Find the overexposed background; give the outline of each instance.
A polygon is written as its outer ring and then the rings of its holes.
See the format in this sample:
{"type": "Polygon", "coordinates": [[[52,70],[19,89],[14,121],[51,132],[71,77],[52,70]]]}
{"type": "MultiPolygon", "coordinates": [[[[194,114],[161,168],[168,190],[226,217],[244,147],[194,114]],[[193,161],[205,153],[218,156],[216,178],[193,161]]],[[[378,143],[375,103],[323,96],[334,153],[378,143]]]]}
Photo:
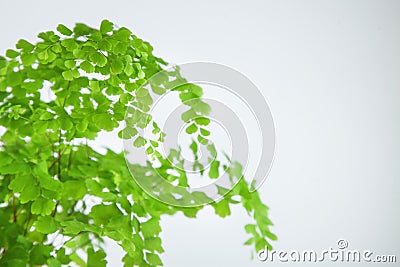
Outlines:
{"type": "MultiPolygon", "coordinates": [[[[72,27],[75,22],[83,22],[96,27],[105,18],[132,29],[134,33],[150,42],[155,47],[155,54],[171,62],[210,61],[230,66],[247,75],[260,89],[268,101],[276,122],[277,143],[276,158],[269,177],[260,190],[263,199],[270,207],[270,216],[276,226],[272,229],[280,239],[274,243],[274,249],[312,249],[321,250],[336,246],[338,238],[345,238],[352,249],[369,249],[379,254],[395,254],[400,261],[399,238],[400,154],[400,1],[379,0],[347,1],[209,1],[119,1],[38,1],[8,1],[1,4],[0,52],[3,54],[21,38],[35,41],[38,32],[55,29],[60,22],[72,27]]],[[[250,249],[241,244],[247,239],[243,227],[250,219],[238,205],[231,217],[220,219],[207,207],[195,220],[177,216],[163,218],[163,243],[166,251],[162,256],[165,267],[231,266],[236,267],[269,265],[250,259],[250,249]]],[[[120,266],[121,251],[116,247],[109,245],[109,266],[120,266]]],[[[293,266],[304,266],[298,263],[293,266]]]]}

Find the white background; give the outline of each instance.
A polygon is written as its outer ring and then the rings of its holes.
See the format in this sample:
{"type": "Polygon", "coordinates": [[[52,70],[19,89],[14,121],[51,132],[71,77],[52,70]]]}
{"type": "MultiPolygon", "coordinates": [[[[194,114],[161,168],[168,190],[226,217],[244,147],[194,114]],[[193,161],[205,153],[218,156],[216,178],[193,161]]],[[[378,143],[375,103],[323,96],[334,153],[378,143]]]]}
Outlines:
{"type": "MultiPolygon", "coordinates": [[[[369,249],[379,254],[395,254],[400,261],[399,243],[400,143],[400,1],[394,1],[188,1],[72,1],[8,1],[1,4],[0,50],[2,54],[22,37],[34,42],[38,32],[55,29],[59,22],[71,26],[76,22],[83,22],[97,27],[103,18],[107,18],[121,26],[126,26],[139,36],[149,41],[155,48],[155,54],[171,62],[209,61],[228,65],[247,75],[260,89],[268,101],[276,122],[277,140],[276,158],[270,176],[260,191],[262,198],[270,207],[270,216],[276,225],[273,229],[280,239],[273,243],[275,249],[312,249],[321,250],[336,246],[338,238],[345,238],[352,249],[369,249]]],[[[183,267],[222,266],[268,266],[250,258],[250,249],[241,245],[247,238],[243,226],[250,220],[239,206],[228,219],[219,219],[210,208],[202,211],[197,219],[187,219],[182,216],[164,217],[162,237],[166,252],[162,256],[165,266],[183,267]]],[[[109,266],[119,266],[120,250],[110,245],[109,266]]]]}

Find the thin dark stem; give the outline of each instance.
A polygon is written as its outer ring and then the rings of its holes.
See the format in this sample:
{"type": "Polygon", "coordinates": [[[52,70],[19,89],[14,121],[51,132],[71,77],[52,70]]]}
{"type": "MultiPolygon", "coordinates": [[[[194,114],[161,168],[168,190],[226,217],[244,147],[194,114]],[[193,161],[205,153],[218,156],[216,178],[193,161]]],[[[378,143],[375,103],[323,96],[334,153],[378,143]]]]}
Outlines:
{"type": "Polygon", "coordinates": [[[2,256],[6,253],[6,249],[7,248],[3,247],[1,253],[0,254],[0,258],[2,258],[2,256]]]}
{"type": "Polygon", "coordinates": [[[78,201],[75,201],[75,202],[71,208],[68,212],[68,214],[66,215],[71,216],[74,212],[75,208],[78,203],[78,201]]]}
{"type": "MultiPolygon", "coordinates": [[[[55,158],[49,167],[49,170],[51,170],[55,165],[58,161],[58,158],[55,158]]],[[[61,152],[61,156],[64,154],[67,148],[66,146],[61,152]]]]}
{"type": "Polygon", "coordinates": [[[59,205],[59,201],[57,199],[56,204],[54,210],[52,212],[51,216],[54,217],[57,211],[58,205],[59,205]]]}
{"type": "Polygon", "coordinates": [[[70,170],[71,164],[72,163],[72,159],[73,149],[71,149],[70,152],[68,159],[67,168],[67,170],[70,170]]]}
{"type": "MultiPolygon", "coordinates": [[[[81,244],[73,250],[71,254],[76,252],[78,249],[82,249],[87,245],[91,243],[92,243],[93,240],[90,237],[88,240],[81,244]]],[[[80,232],[69,240],[67,242],[71,241],[72,240],[81,234],[86,233],[88,232],[86,231],[82,231],[80,232]]]]}

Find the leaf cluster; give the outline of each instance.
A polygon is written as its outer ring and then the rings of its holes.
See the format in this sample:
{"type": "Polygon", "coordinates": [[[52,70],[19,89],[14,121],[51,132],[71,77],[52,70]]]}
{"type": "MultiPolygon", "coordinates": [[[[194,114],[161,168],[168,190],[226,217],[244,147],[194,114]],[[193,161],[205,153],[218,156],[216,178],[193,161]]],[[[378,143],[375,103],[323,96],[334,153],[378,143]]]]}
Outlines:
{"type": "MultiPolygon", "coordinates": [[[[169,91],[176,91],[189,110],[182,114],[182,119],[190,125],[185,132],[195,137],[191,148],[196,155],[199,145],[206,145],[210,133],[207,129],[209,106],[201,100],[202,92],[200,87],[190,84],[174,86],[184,80],[177,71],[172,71],[147,87],[143,86],[148,78],[166,68],[167,62],[153,55],[153,47],[124,27],[117,27],[108,20],[104,20],[98,29],[79,23],[72,29],[60,24],[55,31],[42,32],[37,36],[41,40],[35,44],[22,39],[0,59],[0,124],[5,130],[0,141],[0,266],[31,266],[46,265],[55,267],[74,263],[80,266],[106,266],[104,246],[104,237],[110,238],[120,245],[126,253],[123,259],[124,266],[162,266],[160,254],[164,252],[160,235],[160,219],[162,215],[170,215],[180,212],[193,219],[202,207],[175,207],[164,204],[147,195],[132,178],[122,153],[116,153],[110,150],[103,154],[97,152],[88,145],[88,140],[94,140],[101,131],[112,131],[121,125],[128,110],[132,116],[127,119],[125,127],[119,134],[120,138],[131,138],[137,147],[145,146],[148,154],[159,158],[165,171],[171,167],[168,160],[156,152],[165,135],[148,114],[153,100],[152,94],[162,95],[169,91]],[[151,123],[158,138],[154,140],[144,139],[138,132],[151,123]]],[[[252,236],[245,244],[254,245],[256,249],[271,247],[268,241],[277,239],[268,229],[272,224],[268,217],[268,208],[262,202],[257,192],[250,193],[249,186],[242,177],[241,167],[237,162],[228,167],[215,163],[209,173],[209,177],[216,177],[222,168],[239,181],[233,191],[225,192],[222,200],[212,204],[217,215],[225,217],[231,214],[230,206],[240,203],[254,220],[253,224],[246,225],[245,230],[252,236]]],[[[178,177],[164,177],[171,180],[177,179],[182,186],[187,184],[185,172],[180,171],[178,177]]],[[[138,175],[152,171],[152,166],[137,166],[138,175]]],[[[179,151],[172,151],[170,156],[182,161],[179,151]]]]}

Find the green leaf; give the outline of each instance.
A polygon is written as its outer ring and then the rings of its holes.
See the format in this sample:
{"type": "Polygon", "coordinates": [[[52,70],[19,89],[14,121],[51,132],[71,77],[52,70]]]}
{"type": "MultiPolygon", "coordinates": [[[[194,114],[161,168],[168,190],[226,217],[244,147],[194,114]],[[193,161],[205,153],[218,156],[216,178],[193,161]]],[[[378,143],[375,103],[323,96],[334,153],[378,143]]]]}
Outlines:
{"type": "Polygon", "coordinates": [[[76,235],[82,231],[84,231],[86,227],[87,226],[83,223],[78,221],[71,220],[69,221],[62,221],[61,224],[64,228],[64,231],[62,231],[66,234],[76,235]]]}
{"type": "Polygon", "coordinates": [[[76,129],[80,132],[85,132],[88,126],[88,120],[85,118],[76,125],[76,129]]]}
{"type": "Polygon", "coordinates": [[[86,61],[84,61],[80,64],[80,68],[86,72],[89,73],[93,73],[95,70],[94,66],[89,62],[85,60],[86,61]]]}
{"type": "MultiPolygon", "coordinates": [[[[40,192],[36,181],[33,176],[29,174],[24,174],[26,175],[17,175],[11,182],[8,187],[15,192],[16,192],[20,193],[20,200],[23,204],[36,199],[39,197],[40,192]]],[[[16,167],[15,164],[14,167],[16,167]]]]}
{"type": "Polygon", "coordinates": [[[60,248],[57,252],[57,257],[56,257],[58,261],[62,264],[67,264],[72,260],[68,257],[70,256],[67,256],[65,252],[65,248],[60,248]]]}
{"type": "Polygon", "coordinates": [[[36,60],[36,56],[33,54],[21,54],[21,60],[24,66],[28,66],[32,65],[35,61],[36,60]]]}
{"type": "Polygon", "coordinates": [[[195,110],[190,109],[186,111],[187,112],[182,113],[181,117],[183,121],[187,123],[188,122],[194,118],[198,116],[197,115],[194,111],[195,110]]]}
{"type": "Polygon", "coordinates": [[[70,130],[72,129],[74,125],[72,121],[69,116],[61,116],[59,117],[60,125],[61,129],[66,130],[70,130]]]}
{"type": "Polygon", "coordinates": [[[99,83],[98,81],[90,80],[89,83],[89,87],[95,92],[101,91],[100,90],[99,83]]]}
{"type": "Polygon", "coordinates": [[[14,71],[7,73],[6,82],[7,82],[9,86],[14,86],[19,85],[21,84],[23,80],[22,75],[20,72],[12,72],[14,71]]]}
{"type": "Polygon", "coordinates": [[[94,117],[96,126],[107,131],[111,131],[114,127],[114,122],[113,124],[112,117],[108,114],[96,114],[94,117]]]}
{"type": "Polygon", "coordinates": [[[209,177],[212,178],[219,178],[219,170],[220,162],[215,160],[211,163],[209,174],[209,177]]]}
{"type": "Polygon", "coordinates": [[[106,255],[104,251],[102,250],[94,251],[93,248],[89,248],[87,251],[87,267],[106,267],[107,263],[107,262],[105,259],[106,255]]]}
{"type": "Polygon", "coordinates": [[[138,136],[135,140],[133,144],[134,144],[134,146],[138,148],[143,146],[147,143],[146,139],[140,136],[138,136]]]}
{"type": "Polygon", "coordinates": [[[253,236],[257,236],[259,235],[256,230],[256,226],[253,224],[247,224],[246,226],[245,224],[245,229],[246,233],[251,234],[255,235],[253,236]]]}
{"type": "Polygon", "coordinates": [[[56,53],[61,53],[62,51],[62,46],[58,43],[54,45],[51,47],[51,50],[56,53]]]}
{"type": "Polygon", "coordinates": [[[191,134],[195,133],[197,131],[197,127],[196,124],[192,123],[191,125],[186,128],[186,133],[191,134]]]}
{"type": "Polygon", "coordinates": [[[62,263],[58,260],[54,258],[49,258],[47,261],[47,265],[50,267],[62,267],[62,263]]]}
{"type": "Polygon", "coordinates": [[[118,133],[119,138],[128,139],[129,139],[135,136],[138,132],[136,128],[130,127],[128,126],[122,130],[118,133]]]}
{"type": "Polygon", "coordinates": [[[102,53],[98,52],[93,52],[95,53],[91,53],[89,57],[92,62],[96,64],[96,65],[100,67],[104,67],[107,63],[107,59],[102,53]]]}
{"type": "Polygon", "coordinates": [[[31,210],[32,214],[50,215],[54,209],[55,207],[55,202],[54,202],[51,200],[40,197],[32,203],[31,210]]]}
{"type": "Polygon", "coordinates": [[[53,119],[55,115],[49,112],[46,112],[42,113],[39,119],[42,120],[49,120],[53,119]]]}
{"type": "Polygon", "coordinates": [[[151,264],[153,266],[163,266],[162,262],[158,255],[153,253],[146,253],[146,258],[147,262],[151,264]]]}
{"type": "Polygon", "coordinates": [[[118,59],[117,59],[111,62],[111,72],[115,74],[121,74],[124,69],[124,65],[122,61],[118,59]]]}
{"type": "Polygon", "coordinates": [[[4,57],[0,56],[0,73],[4,71],[6,66],[7,66],[7,61],[4,57]]]}
{"type": "Polygon", "coordinates": [[[145,78],[145,74],[143,70],[140,69],[138,73],[138,78],[140,79],[144,79],[145,78]]]}
{"type": "Polygon", "coordinates": [[[135,264],[135,259],[129,256],[129,253],[128,253],[122,258],[122,262],[125,264],[122,266],[127,267],[133,267],[135,264]]]}
{"type": "Polygon", "coordinates": [[[62,75],[65,80],[70,81],[74,80],[74,78],[78,78],[80,75],[78,71],[76,70],[68,70],[63,72],[62,71],[62,75]]]}
{"type": "Polygon", "coordinates": [[[74,60],[66,60],[64,63],[65,66],[70,69],[75,68],[76,64],[76,61],[74,60]]]}
{"type": "Polygon", "coordinates": [[[198,117],[194,119],[197,124],[200,125],[207,126],[210,122],[210,120],[208,118],[204,117],[198,117]]]}
{"type": "Polygon", "coordinates": [[[57,27],[57,31],[66,36],[71,36],[73,32],[68,28],[64,25],[63,24],[59,24],[57,27]]]}
{"type": "Polygon", "coordinates": [[[211,109],[211,107],[206,103],[202,101],[196,100],[186,103],[189,105],[198,113],[200,113],[204,115],[208,115],[210,113],[211,109]]]}
{"type": "Polygon", "coordinates": [[[190,102],[190,100],[197,99],[201,96],[199,96],[191,92],[181,92],[179,96],[182,102],[186,104],[185,102],[190,102]]]}
{"type": "Polygon", "coordinates": [[[50,257],[50,253],[52,252],[53,248],[53,247],[49,245],[38,244],[34,246],[30,252],[30,262],[32,266],[43,265],[46,263],[47,259],[51,258],[50,257]]]}
{"type": "Polygon", "coordinates": [[[56,54],[49,49],[45,49],[45,50],[37,54],[37,59],[43,63],[48,63],[54,61],[56,58],[57,57],[56,54]]]}
{"type": "Polygon", "coordinates": [[[31,52],[34,48],[35,46],[29,42],[23,39],[20,39],[17,44],[16,47],[16,48],[20,49],[25,52],[31,52]]]}
{"type": "Polygon", "coordinates": [[[113,53],[116,55],[124,55],[126,52],[128,48],[128,43],[126,42],[119,42],[114,46],[113,51],[113,53]]]}
{"type": "Polygon", "coordinates": [[[200,144],[205,145],[208,143],[208,139],[205,138],[200,135],[198,135],[197,137],[197,141],[198,140],[200,144]]]}
{"type": "Polygon", "coordinates": [[[111,22],[107,20],[103,20],[101,23],[100,28],[100,32],[104,34],[105,34],[113,30],[113,23],[111,23],[111,22]]]}
{"type": "Polygon", "coordinates": [[[103,51],[110,51],[112,49],[112,45],[110,41],[106,40],[103,40],[98,43],[98,48],[102,50],[103,51]]]}
{"type": "Polygon", "coordinates": [[[90,34],[92,31],[92,29],[86,25],[82,23],[77,23],[74,28],[73,31],[77,36],[82,36],[90,34]]]}
{"type": "Polygon", "coordinates": [[[60,227],[60,225],[53,217],[49,216],[40,216],[36,222],[35,223],[35,228],[41,233],[46,234],[50,234],[56,232],[60,227]]]}
{"type": "Polygon", "coordinates": [[[210,131],[207,130],[203,128],[200,128],[200,133],[204,136],[209,136],[210,135],[210,131]]]}
{"type": "Polygon", "coordinates": [[[192,151],[194,155],[196,155],[198,151],[198,146],[196,142],[194,141],[193,140],[190,146],[189,146],[192,151]]]}
{"type": "Polygon", "coordinates": [[[103,250],[94,251],[93,248],[89,248],[87,251],[88,258],[87,261],[87,267],[105,267],[107,264],[106,258],[105,260],[106,255],[103,250]]]}
{"type": "Polygon", "coordinates": [[[33,172],[33,173],[36,177],[41,187],[52,191],[58,192],[62,190],[62,184],[60,181],[56,180],[52,177],[50,175],[48,172],[47,165],[46,161],[41,161],[34,167],[33,172]]]}
{"type": "Polygon", "coordinates": [[[71,52],[72,51],[78,47],[78,43],[73,39],[72,38],[70,39],[65,39],[61,41],[61,45],[65,47],[67,51],[71,52]]]}
{"type": "Polygon", "coordinates": [[[116,31],[113,36],[114,36],[114,38],[120,41],[121,41],[125,42],[129,40],[131,33],[131,31],[126,28],[122,27],[116,31]]]}
{"type": "Polygon", "coordinates": [[[101,204],[99,205],[93,206],[89,215],[94,220],[95,224],[100,225],[104,225],[108,223],[111,218],[122,216],[121,212],[115,204],[113,205],[108,205],[101,204]]]}
{"type": "Polygon", "coordinates": [[[70,253],[69,257],[71,260],[79,266],[83,267],[87,266],[86,262],[75,252],[71,254],[70,253]]]}
{"type": "MultiPolygon", "coordinates": [[[[98,41],[102,40],[103,37],[100,31],[98,30],[93,30],[91,34],[90,35],[89,39],[94,41],[98,41]]],[[[93,43],[89,43],[89,42],[86,44],[94,47],[97,48],[97,46],[93,43]]]]}
{"type": "Polygon", "coordinates": [[[227,200],[223,199],[217,203],[213,204],[214,210],[215,208],[215,213],[221,217],[225,217],[230,215],[231,213],[229,205],[229,202],[227,200]]]}
{"type": "Polygon", "coordinates": [[[161,238],[157,237],[151,237],[153,238],[148,238],[144,240],[144,247],[148,250],[152,252],[158,251],[156,252],[163,253],[164,251],[164,249],[162,247],[162,242],[161,238]]]}
{"type": "Polygon", "coordinates": [[[83,198],[86,195],[87,191],[84,181],[80,180],[67,180],[63,185],[63,190],[62,194],[67,198],[71,198],[75,200],[79,200],[83,198]]]}
{"type": "Polygon", "coordinates": [[[154,217],[141,224],[141,228],[144,238],[151,238],[157,235],[161,232],[161,228],[159,224],[159,219],[158,219],[154,217]]]}
{"type": "Polygon", "coordinates": [[[250,245],[254,243],[254,238],[252,238],[254,237],[250,238],[243,244],[246,245],[250,245]]]}
{"type": "Polygon", "coordinates": [[[33,123],[33,128],[36,133],[40,133],[41,134],[45,133],[45,132],[48,128],[48,123],[49,125],[48,121],[37,121],[33,123]]]}
{"type": "Polygon", "coordinates": [[[259,251],[266,248],[270,247],[270,246],[267,241],[263,238],[260,238],[256,240],[256,242],[255,246],[257,251],[259,251]]]}
{"type": "Polygon", "coordinates": [[[11,49],[7,49],[9,50],[6,50],[6,56],[9,58],[15,58],[19,56],[19,53],[16,51],[11,49]]]}
{"type": "MultiPolygon", "coordinates": [[[[3,152],[0,152],[0,167],[6,166],[11,164],[10,163],[15,159],[9,155],[3,152]]],[[[1,169],[0,169],[1,172],[3,170],[1,169]]]]}

